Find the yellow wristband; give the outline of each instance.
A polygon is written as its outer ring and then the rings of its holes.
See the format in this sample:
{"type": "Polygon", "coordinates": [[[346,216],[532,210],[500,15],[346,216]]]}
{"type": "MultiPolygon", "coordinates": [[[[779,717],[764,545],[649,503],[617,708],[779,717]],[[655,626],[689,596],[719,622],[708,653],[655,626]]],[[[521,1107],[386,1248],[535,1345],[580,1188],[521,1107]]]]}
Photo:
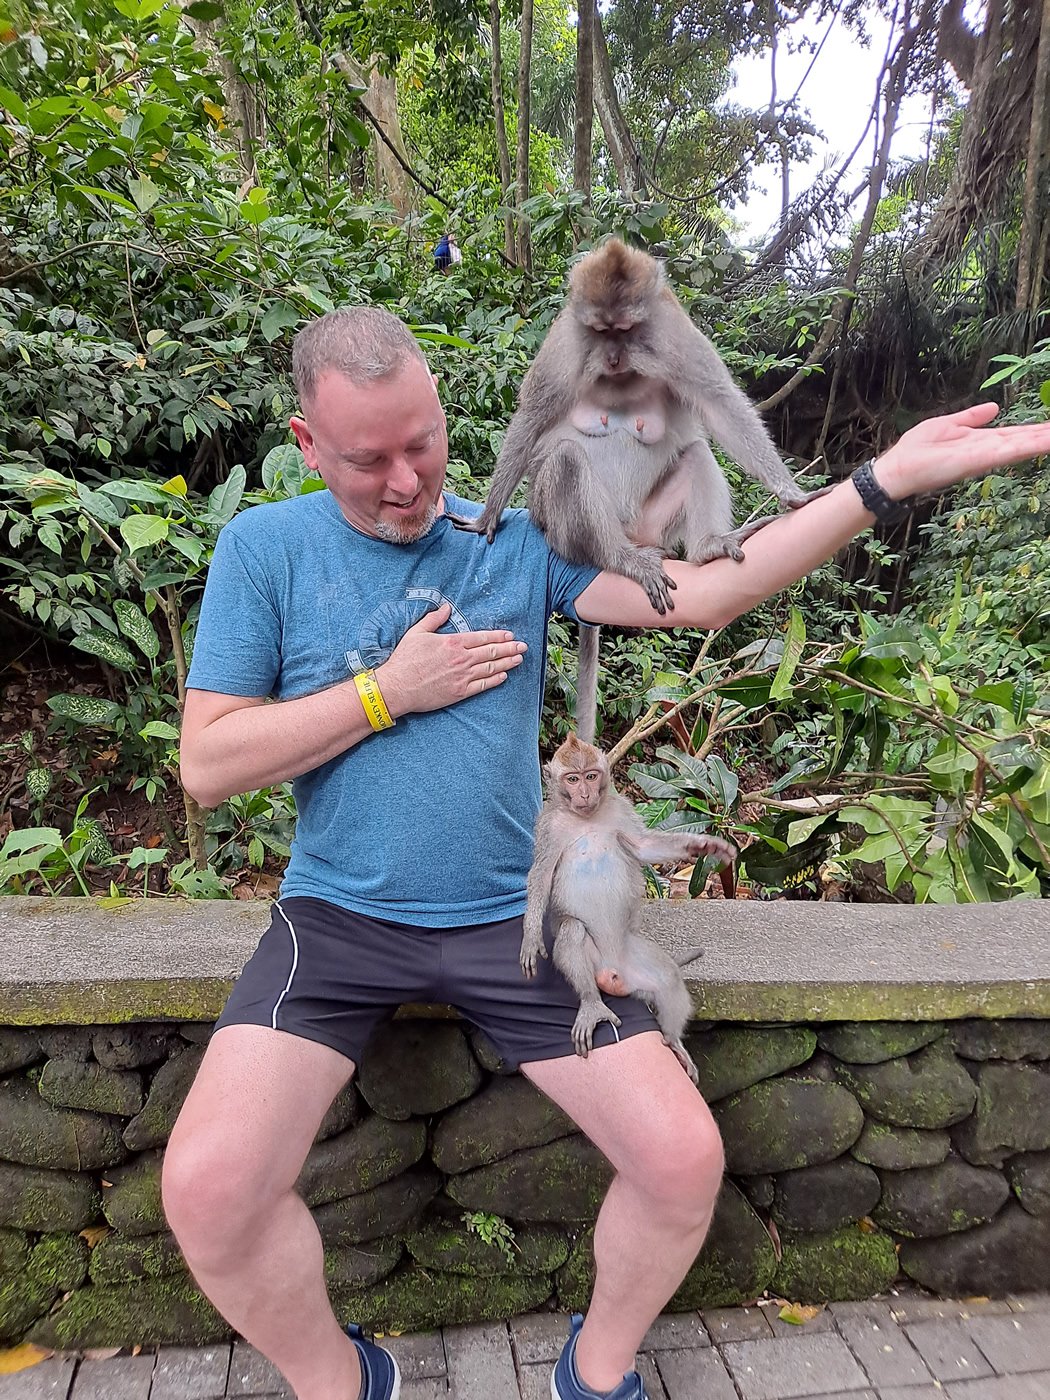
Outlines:
{"type": "Polygon", "coordinates": [[[373,730],[377,732],[394,726],[396,722],[390,715],[374,672],[370,669],[354,676],[354,681],[364,709],[373,730]]]}

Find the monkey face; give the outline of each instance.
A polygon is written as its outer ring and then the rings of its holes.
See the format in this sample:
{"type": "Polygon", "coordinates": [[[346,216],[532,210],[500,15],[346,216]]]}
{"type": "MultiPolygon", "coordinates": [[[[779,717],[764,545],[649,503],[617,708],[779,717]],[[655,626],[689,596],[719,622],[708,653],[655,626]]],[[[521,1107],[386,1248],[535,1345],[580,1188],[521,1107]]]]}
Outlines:
{"type": "Polygon", "coordinates": [[[558,785],[567,808],[577,816],[587,817],[599,811],[607,784],[607,775],[601,768],[595,767],[587,770],[562,772],[558,780],[558,785]]]}
{"type": "Polygon", "coordinates": [[[422,362],[411,358],[389,377],[357,384],[335,370],[321,374],[305,417],[290,420],[307,464],[319,472],[350,524],[364,533],[395,543],[409,543],[427,534],[440,510],[448,453],[445,419],[430,373],[422,362]]]}

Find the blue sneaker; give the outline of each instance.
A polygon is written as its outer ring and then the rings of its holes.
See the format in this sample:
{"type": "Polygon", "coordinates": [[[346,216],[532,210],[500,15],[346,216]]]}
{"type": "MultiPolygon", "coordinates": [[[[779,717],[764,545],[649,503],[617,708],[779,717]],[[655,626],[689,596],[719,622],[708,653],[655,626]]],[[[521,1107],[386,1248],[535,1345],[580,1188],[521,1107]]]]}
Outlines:
{"type": "Polygon", "coordinates": [[[562,1351],[551,1379],[551,1400],[595,1400],[600,1396],[602,1400],[649,1400],[641,1378],[635,1370],[625,1375],[623,1381],[609,1392],[597,1392],[582,1384],[576,1370],[575,1353],[578,1336],[584,1320],[583,1314],[573,1314],[570,1321],[570,1336],[562,1351]]]}
{"type": "Polygon", "coordinates": [[[401,1381],[398,1367],[392,1355],[381,1347],[366,1339],[361,1328],[355,1324],[350,1324],[345,1330],[357,1348],[363,1377],[363,1385],[359,1400],[398,1400],[401,1392],[401,1381]]]}

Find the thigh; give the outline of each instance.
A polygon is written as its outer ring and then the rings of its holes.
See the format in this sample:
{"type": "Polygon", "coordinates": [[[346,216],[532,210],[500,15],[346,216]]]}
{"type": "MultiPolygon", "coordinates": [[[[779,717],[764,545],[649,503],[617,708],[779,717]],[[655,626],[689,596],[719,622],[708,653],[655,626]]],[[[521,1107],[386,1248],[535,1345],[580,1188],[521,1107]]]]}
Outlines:
{"type": "Polygon", "coordinates": [[[620,1043],[592,1051],[586,1059],[569,1055],[558,1059],[522,1063],[521,1072],[565,1111],[619,1172],[643,1179],[661,1176],[681,1160],[689,1172],[709,1156],[717,1167],[721,1154],[719,1131],[708,1106],[660,1034],[640,1034],[620,1043]]]}
{"type": "MultiPolygon", "coordinates": [[[[580,997],[549,959],[540,959],[536,977],[526,979],[519,966],[523,923],[521,917],[485,925],[440,932],[442,952],[440,981],[434,988],[433,998],[449,1002],[484,1031],[508,1066],[557,1058],[573,1053],[572,1027],[580,1007],[580,997]]],[[[611,997],[606,1002],[622,1021],[618,1029],[603,1021],[595,1031],[594,1046],[608,1045],[656,1028],[656,1022],[647,1005],[632,997],[611,997]]],[[[548,949],[552,938],[546,929],[548,949]]]]}
{"type": "Polygon", "coordinates": [[[236,1024],[215,1031],[175,1126],[166,1153],[166,1166],[177,1163],[188,1179],[255,1195],[257,1189],[277,1195],[293,1185],[330,1103],[356,1070],[353,1062],[327,1046],[267,1026],[236,1024]]]}

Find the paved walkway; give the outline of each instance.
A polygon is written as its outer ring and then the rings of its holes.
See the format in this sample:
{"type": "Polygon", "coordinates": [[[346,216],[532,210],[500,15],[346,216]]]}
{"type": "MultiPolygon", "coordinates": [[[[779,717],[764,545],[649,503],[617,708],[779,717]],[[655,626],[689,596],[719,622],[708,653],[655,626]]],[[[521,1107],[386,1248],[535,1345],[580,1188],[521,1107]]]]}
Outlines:
{"type": "MultiPolygon", "coordinates": [[[[831,1304],[803,1326],[779,1321],[775,1304],[661,1317],[646,1338],[639,1363],[651,1400],[954,1400],[1050,1400],[1050,1293],[999,1301],[950,1302],[901,1293],[881,1302],[831,1304]]],[[[26,1371],[0,1379],[0,1400],[249,1400],[285,1400],[291,1394],[267,1362],[243,1343],[198,1349],[163,1348],[153,1353],[94,1360],[59,1354],[26,1371]]],[[[568,1331],[565,1317],[533,1313],[501,1324],[467,1326],[389,1340],[403,1374],[402,1400],[549,1400],[551,1366],[568,1331]]]]}

